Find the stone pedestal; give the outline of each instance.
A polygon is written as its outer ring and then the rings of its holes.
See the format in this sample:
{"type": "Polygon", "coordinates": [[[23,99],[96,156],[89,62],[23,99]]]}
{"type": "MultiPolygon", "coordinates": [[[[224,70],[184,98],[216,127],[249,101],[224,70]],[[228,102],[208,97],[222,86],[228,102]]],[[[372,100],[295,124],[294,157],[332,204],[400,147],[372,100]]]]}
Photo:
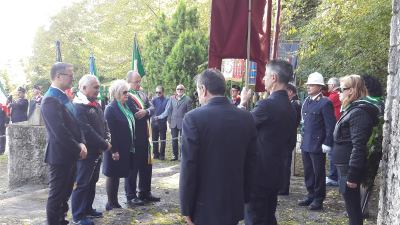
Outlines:
{"type": "Polygon", "coordinates": [[[44,158],[46,145],[46,131],[44,126],[35,126],[31,125],[27,122],[20,122],[22,123],[10,124],[6,131],[7,140],[8,162],[8,167],[9,187],[12,188],[22,186],[26,184],[47,184],[47,167],[44,162],[44,158]]]}

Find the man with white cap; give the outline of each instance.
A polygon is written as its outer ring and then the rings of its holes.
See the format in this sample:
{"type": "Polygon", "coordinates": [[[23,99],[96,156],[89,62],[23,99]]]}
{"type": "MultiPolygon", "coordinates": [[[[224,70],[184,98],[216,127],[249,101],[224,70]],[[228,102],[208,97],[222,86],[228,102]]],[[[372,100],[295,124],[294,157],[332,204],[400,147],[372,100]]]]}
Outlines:
{"type": "Polygon", "coordinates": [[[326,158],[325,153],[329,151],[333,145],[333,132],[336,122],[332,102],[327,98],[323,96],[321,91],[324,84],[325,86],[323,77],[320,73],[316,72],[310,74],[306,83],[308,96],[305,100],[302,107],[303,136],[301,146],[305,181],[305,185],[308,192],[307,197],[299,202],[299,206],[308,206],[310,210],[321,210],[323,207],[323,201],[325,198],[326,193],[325,176],[325,164],[326,158]]]}

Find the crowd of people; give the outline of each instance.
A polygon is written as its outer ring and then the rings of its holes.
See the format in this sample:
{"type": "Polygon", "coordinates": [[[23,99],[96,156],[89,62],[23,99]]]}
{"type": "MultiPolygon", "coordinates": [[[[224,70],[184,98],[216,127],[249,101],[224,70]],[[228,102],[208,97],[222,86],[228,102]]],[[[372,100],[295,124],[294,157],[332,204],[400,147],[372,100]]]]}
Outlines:
{"type": "MultiPolygon", "coordinates": [[[[197,97],[201,107],[194,107],[193,100],[185,94],[185,85],[177,84],[175,96],[165,97],[163,86],[156,86],[154,98],[150,99],[141,86],[141,76],[135,71],[129,71],[125,80],[114,80],[109,89],[111,101],[103,110],[97,99],[100,88],[99,80],[93,75],[84,75],[79,81],[78,91],[73,98],[68,94],[74,79],[73,65],[66,63],[55,63],[50,71],[51,86],[42,98],[39,88],[30,103],[24,100],[25,90],[19,89],[19,99],[9,104],[14,114],[19,111],[17,104],[34,105],[39,104],[48,135],[45,161],[49,166],[49,191],[46,211],[49,225],[68,224],[66,217],[69,207],[67,202],[71,197],[72,223],[88,225],[94,224],[92,218],[102,217],[102,212],[93,208],[97,182],[101,171],[105,175],[107,196],[106,211],[121,207],[118,196],[120,177],[125,179],[125,197],[128,205],[134,207],[161,200],[151,192],[151,184],[153,159],[165,160],[166,138],[167,127],[171,129],[173,156],[172,161],[181,160],[179,189],[181,212],[188,224],[223,225],[233,225],[244,219],[246,225],[261,224],[269,225],[278,224],[275,216],[278,195],[289,195],[292,155],[296,146],[299,127],[302,137],[301,150],[307,194],[298,204],[312,210],[322,210],[327,185],[337,186],[344,199],[350,225],[363,224],[360,194],[360,187],[367,169],[367,143],[382,111],[382,101],[369,93],[366,87],[380,83],[369,76],[350,75],[340,78],[329,78],[327,89],[322,75],[316,72],[309,75],[307,82],[307,96],[302,103],[298,99],[296,86],[290,82],[293,78],[293,68],[287,61],[273,60],[267,64],[263,80],[268,97],[257,102],[252,110],[246,110],[253,95],[250,89],[232,85],[230,89],[231,98],[226,97],[226,82],[221,72],[215,69],[207,69],[195,77],[197,97]],[[329,160],[329,172],[327,177],[325,172],[326,154],[329,160]]],[[[28,117],[31,107],[26,107],[24,120],[28,117]]],[[[18,117],[10,117],[14,123],[18,117]]]]}

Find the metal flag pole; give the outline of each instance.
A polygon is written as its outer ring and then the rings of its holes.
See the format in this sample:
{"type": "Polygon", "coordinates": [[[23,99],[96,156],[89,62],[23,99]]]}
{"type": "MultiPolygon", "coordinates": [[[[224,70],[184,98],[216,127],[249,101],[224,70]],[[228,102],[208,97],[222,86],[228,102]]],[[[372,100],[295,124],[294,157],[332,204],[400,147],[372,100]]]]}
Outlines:
{"type": "Polygon", "coordinates": [[[245,81],[245,85],[247,89],[248,87],[248,79],[250,67],[250,47],[251,29],[251,14],[252,0],[249,0],[248,3],[248,21],[247,38],[247,56],[245,69],[245,75],[244,77],[245,81]]]}

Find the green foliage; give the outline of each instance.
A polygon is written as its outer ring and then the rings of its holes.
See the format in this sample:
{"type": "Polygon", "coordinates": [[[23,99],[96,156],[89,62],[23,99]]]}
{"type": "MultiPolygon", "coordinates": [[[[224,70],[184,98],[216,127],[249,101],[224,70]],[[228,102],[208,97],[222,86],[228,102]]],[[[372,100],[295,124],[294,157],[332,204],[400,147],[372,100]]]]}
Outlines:
{"type": "Polygon", "coordinates": [[[200,18],[198,14],[197,7],[188,7],[184,1],[180,1],[176,10],[171,19],[167,19],[165,15],[161,15],[153,29],[146,35],[145,44],[147,47],[143,49],[143,54],[146,59],[145,65],[148,76],[146,79],[148,89],[154,89],[155,86],[162,84],[168,92],[172,93],[176,86],[180,83],[184,84],[190,94],[194,91],[193,78],[199,71],[198,67],[206,61],[207,53],[207,39],[204,31],[200,30],[200,18]]]}
{"type": "Polygon", "coordinates": [[[136,32],[147,74],[142,82],[146,89],[163,82],[162,73],[165,62],[172,49],[180,37],[180,34],[190,28],[196,30],[200,29],[205,34],[208,29],[209,15],[204,12],[209,12],[210,0],[188,0],[184,1],[156,0],[115,0],[87,1],[75,2],[69,7],[65,8],[51,18],[49,27],[41,27],[37,31],[33,46],[33,54],[26,68],[30,85],[37,84],[43,86],[45,91],[50,84],[49,77],[50,68],[55,62],[55,41],[60,39],[63,61],[73,63],[75,70],[75,84],[81,76],[89,72],[89,56],[92,51],[95,57],[99,76],[102,83],[108,83],[115,79],[124,79],[128,70],[130,69],[133,39],[136,32]],[[200,15],[196,12],[199,6],[200,15]]]}
{"type": "Polygon", "coordinates": [[[383,82],[387,73],[387,68],[391,10],[391,5],[389,0],[356,0],[352,1],[340,0],[325,0],[318,6],[316,16],[309,21],[305,26],[300,29],[300,35],[302,42],[299,67],[297,73],[302,76],[305,81],[305,76],[315,71],[319,71],[326,77],[330,77],[335,76],[339,77],[348,74],[359,74],[366,73],[379,77],[383,82]]]}

